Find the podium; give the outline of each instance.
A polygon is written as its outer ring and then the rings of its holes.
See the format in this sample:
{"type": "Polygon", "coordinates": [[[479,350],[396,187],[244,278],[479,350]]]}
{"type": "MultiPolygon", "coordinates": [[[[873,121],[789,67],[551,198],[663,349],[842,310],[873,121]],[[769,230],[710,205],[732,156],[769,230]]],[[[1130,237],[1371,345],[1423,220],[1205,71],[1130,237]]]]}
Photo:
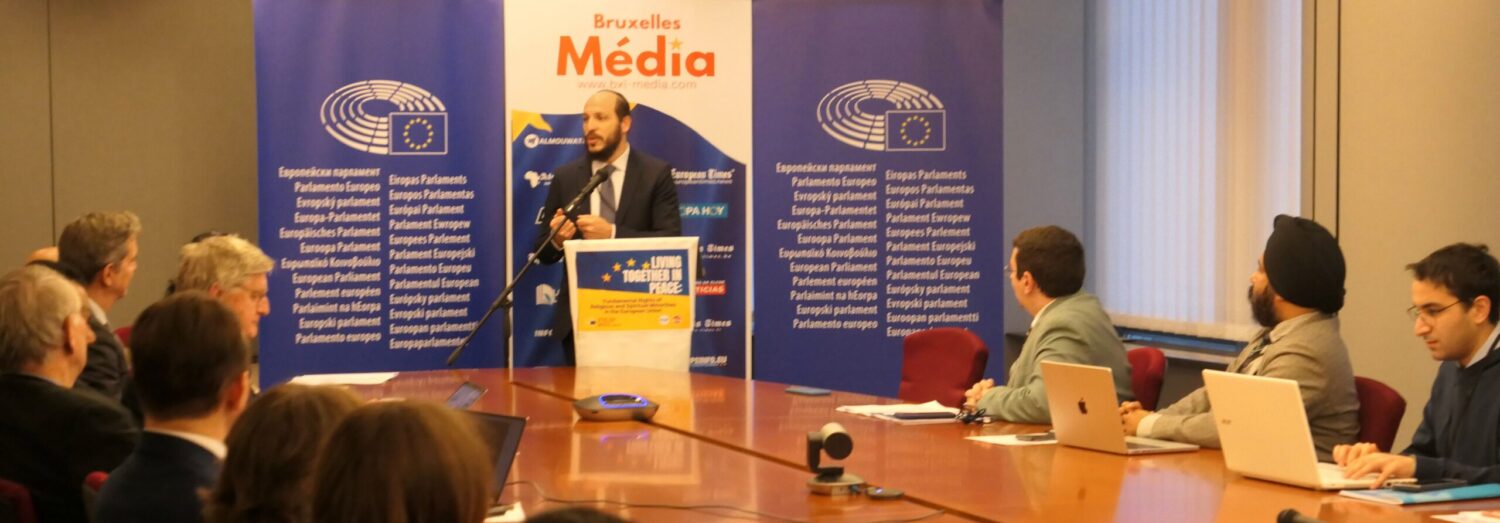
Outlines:
{"type": "Polygon", "coordinates": [[[695,314],[695,293],[698,237],[667,237],[600,240],[571,240],[564,242],[569,282],[576,362],[577,367],[635,367],[682,371],[688,371],[695,314]]]}

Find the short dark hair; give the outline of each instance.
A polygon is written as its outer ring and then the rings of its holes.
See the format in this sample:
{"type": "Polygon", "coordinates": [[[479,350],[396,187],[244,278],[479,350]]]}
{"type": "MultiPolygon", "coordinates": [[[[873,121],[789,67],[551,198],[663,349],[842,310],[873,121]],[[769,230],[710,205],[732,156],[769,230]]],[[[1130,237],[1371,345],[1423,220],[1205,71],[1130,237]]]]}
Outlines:
{"type": "Polygon", "coordinates": [[[1464,303],[1466,307],[1471,305],[1478,296],[1488,297],[1491,304],[1488,319],[1489,323],[1500,323],[1500,263],[1489,253],[1486,244],[1455,243],[1438,249],[1420,261],[1406,265],[1417,280],[1431,283],[1446,289],[1464,303]]]}
{"type": "Polygon", "coordinates": [[[131,343],[135,382],[145,414],[153,418],[167,420],[201,417],[215,411],[226,385],[249,368],[249,351],[234,312],[204,291],[183,291],[160,300],[141,313],[132,331],[131,343]]]}
{"type": "Polygon", "coordinates": [[[605,89],[600,91],[602,93],[608,93],[612,94],[616,97],[615,110],[617,117],[622,119],[631,115],[631,108],[629,103],[625,96],[617,91],[605,89]]]}
{"type": "Polygon", "coordinates": [[[1081,290],[1086,273],[1083,246],[1074,234],[1060,227],[1050,225],[1024,230],[1013,241],[1013,247],[1017,250],[1015,271],[1018,276],[1029,271],[1042,292],[1049,297],[1059,297],[1073,294],[1081,290]]]}

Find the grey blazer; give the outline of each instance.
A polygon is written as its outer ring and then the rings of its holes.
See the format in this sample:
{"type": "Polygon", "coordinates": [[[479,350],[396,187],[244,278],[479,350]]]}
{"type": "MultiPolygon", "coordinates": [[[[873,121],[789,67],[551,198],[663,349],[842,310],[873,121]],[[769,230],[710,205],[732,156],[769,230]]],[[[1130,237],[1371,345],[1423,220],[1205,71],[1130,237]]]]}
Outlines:
{"type": "MultiPolygon", "coordinates": [[[[1338,318],[1320,312],[1282,322],[1288,328],[1263,330],[1255,338],[1268,337],[1260,355],[1252,360],[1254,343],[1243,350],[1228,368],[1230,372],[1294,380],[1298,382],[1319,459],[1330,460],[1334,445],[1354,443],[1360,429],[1358,415],[1359,405],[1347,349],[1341,337],[1338,318]]],[[[1206,447],[1219,448],[1219,437],[1206,390],[1201,388],[1161,411],[1146,437],[1187,442],[1206,447]]]]}
{"type": "Polygon", "coordinates": [[[1122,401],[1134,399],[1130,365],[1123,346],[1111,321],[1100,305],[1097,298],[1083,291],[1056,299],[1043,310],[1029,333],[1020,355],[1010,368],[1005,386],[993,388],[981,398],[977,406],[984,409],[988,415],[1012,422],[1045,424],[1051,422],[1045,389],[1039,364],[1042,360],[1107,367],[1112,370],[1117,394],[1122,401]]]}

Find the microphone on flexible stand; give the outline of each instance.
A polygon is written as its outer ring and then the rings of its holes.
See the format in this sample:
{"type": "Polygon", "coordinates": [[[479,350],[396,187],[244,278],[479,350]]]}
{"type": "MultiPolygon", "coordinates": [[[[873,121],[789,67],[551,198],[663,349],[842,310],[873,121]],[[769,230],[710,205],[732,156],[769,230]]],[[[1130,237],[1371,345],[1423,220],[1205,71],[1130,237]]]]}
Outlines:
{"type": "Polygon", "coordinates": [[[1300,513],[1295,509],[1291,508],[1287,508],[1280,512],[1276,519],[1276,523],[1324,523],[1323,521],[1300,513]]]}
{"type": "MultiPolygon", "coordinates": [[[[446,361],[446,366],[453,366],[457,359],[495,312],[502,308],[509,309],[513,303],[511,299],[515,287],[526,272],[537,263],[540,252],[550,244],[565,222],[573,222],[576,228],[576,209],[598,186],[608,179],[608,173],[596,172],[579,193],[563,209],[566,220],[552,227],[547,237],[532,250],[527,261],[508,283],[486,312],[457,347],[452,352],[446,361]]],[[[510,355],[511,320],[507,313],[504,317],[503,339],[504,359],[509,367],[510,355]]]]}

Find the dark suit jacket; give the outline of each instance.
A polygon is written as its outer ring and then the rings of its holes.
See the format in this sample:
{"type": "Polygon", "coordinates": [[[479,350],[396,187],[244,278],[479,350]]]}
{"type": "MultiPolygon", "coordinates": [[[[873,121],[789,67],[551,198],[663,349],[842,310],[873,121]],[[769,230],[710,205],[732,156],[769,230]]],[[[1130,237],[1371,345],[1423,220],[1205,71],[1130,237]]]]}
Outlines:
{"type": "Polygon", "coordinates": [[[95,521],[101,523],[126,522],[201,522],[203,507],[199,493],[200,489],[209,489],[217,479],[221,466],[219,460],[209,451],[192,442],[172,436],[144,431],[139,447],[123,464],[111,473],[99,496],[95,521]]]}
{"type": "MultiPolygon", "coordinates": [[[[673,237],[682,235],[682,227],[677,193],[671,167],[664,161],[632,147],[626,165],[625,183],[621,190],[615,221],[615,238],[673,237]]],[[[555,171],[542,214],[543,222],[539,226],[539,241],[544,241],[550,231],[549,223],[556,210],[568,204],[582,189],[593,175],[590,159],[586,156],[563,166],[555,171]]],[[[571,334],[571,316],[566,280],[559,291],[553,327],[554,336],[561,339],[571,334]]],[[[563,259],[563,251],[548,243],[539,254],[538,261],[545,264],[553,264],[563,259]]],[[[584,199],[577,214],[595,214],[589,208],[589,199],[584,199]]]]}
{"type": "Polygon", "coordinates": [[[74,388],[84,388],[91,389],[117,401],[121,399],[127,376],[129,367],[125,352],[124,344],[117,338],[109,326],[98,321],[90,314],[88,322],[96,337],[96,341],[88,346],[87,355],[87,363],[74,388]]]}
{"type": "Polygon", "coordinates": [[[1415,456],[1416,466],[1415,477],[1421,480],[1448,478],[1463,479],[1475,484],[1500,482],[1500,401],[1494,401],[1500,394],[1500,352],[1491,352],[1465,369],[1453,361],[1443,362],[1440,366],[1420,423],[1405,454],[1415,456]]]}
{"type": "Polygon", "coordinates": [[[91,391],[67,389],[43,378],[22,374],[0,374],[0,476],[27,486],[31,493],[41,522],[84,522],[86,518],[81,497],[83,481],[87,474],[96,471],[110,471],[124,461],[137,444],[139,434],[120,405],[91,391]]]}

